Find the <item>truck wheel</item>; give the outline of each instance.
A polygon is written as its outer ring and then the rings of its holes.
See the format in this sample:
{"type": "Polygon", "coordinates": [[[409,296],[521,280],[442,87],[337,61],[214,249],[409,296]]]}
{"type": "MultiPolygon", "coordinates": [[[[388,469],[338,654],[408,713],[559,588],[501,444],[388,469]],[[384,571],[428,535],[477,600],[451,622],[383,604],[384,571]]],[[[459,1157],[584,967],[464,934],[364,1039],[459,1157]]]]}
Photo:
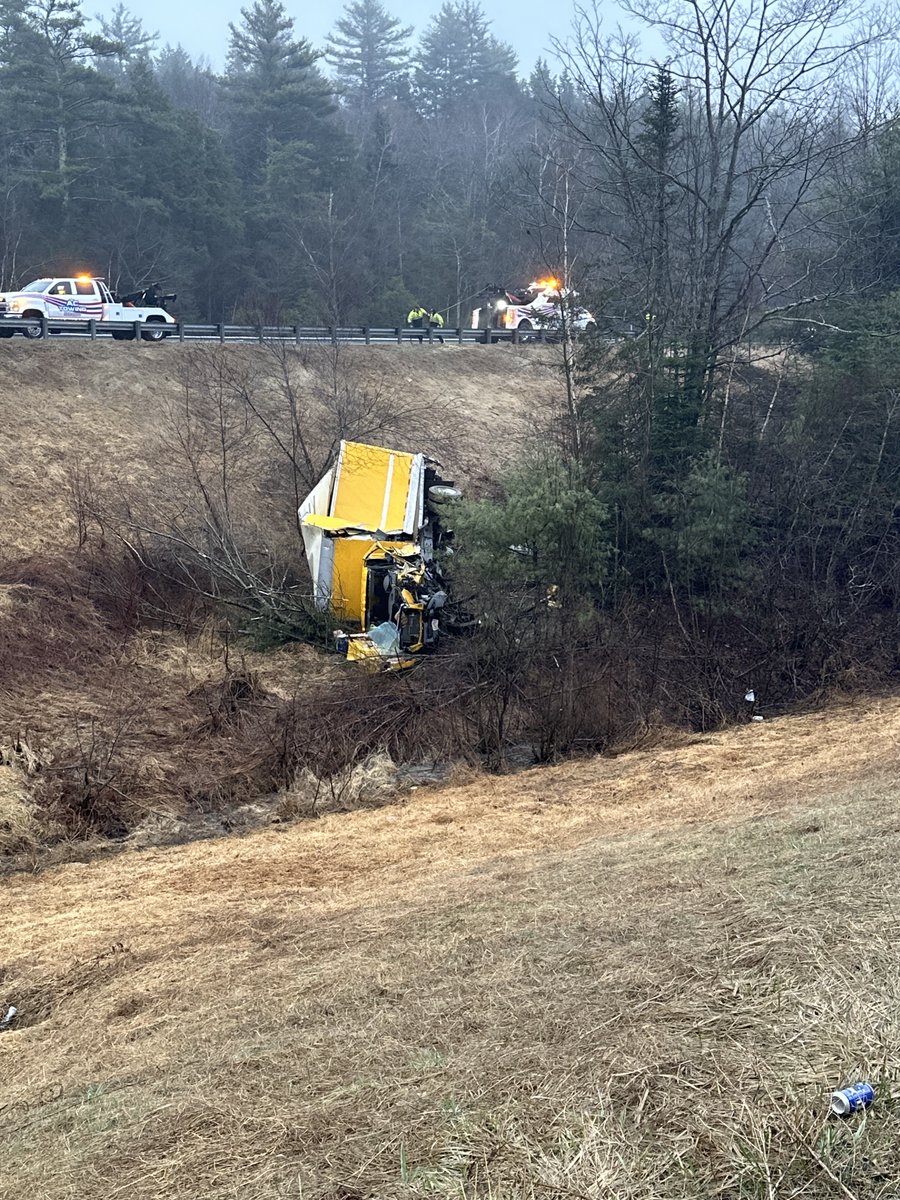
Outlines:
{"type": "Polygon", "coordinates": [[[134,340],[134,335],[133,331],[114,330],[111,337],[115,340],[123,341],[134,340]]]}
{"type": "Polygon", "coordinates": [[[151,317],[146,322],[141,334],[143,340],[161,342],[166,336],[165,323],[161,318],[151,317]]]}
{"type": "MultiPolygon", "coordinates": [[[[27,325],[23,326],[23,332],[25,336],[30,339],[40,339],[43,335],[43,327],[39,324],[27,325]]],[[[34,320],[39,321],[43,315],[39,312],[30,311],[23,313],[23,320],[34,320]]]]}

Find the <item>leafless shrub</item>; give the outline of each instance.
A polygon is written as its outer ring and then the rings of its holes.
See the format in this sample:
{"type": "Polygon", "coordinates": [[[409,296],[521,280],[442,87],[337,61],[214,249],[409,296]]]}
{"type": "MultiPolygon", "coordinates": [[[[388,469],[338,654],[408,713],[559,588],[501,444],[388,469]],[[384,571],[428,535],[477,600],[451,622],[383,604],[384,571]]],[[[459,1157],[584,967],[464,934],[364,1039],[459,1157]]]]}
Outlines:
{"type": "Polygon", "coordinates": [[[267,701],[267,694],[260,684],[257,675],[243,663],[233,672],[227,664],[223,677],[216,681],[202,684],[189,694],[191,698],[200,700],[205,707],[208,715],[200,727],[212,734],[222,734],[230,732],[246,723],[249,710],[267,701]]]}
{"type": "Polygon", "coordinates": [[[95,464],[76,457],[66,473],[69,506],[75,523],[77,547],[82,550],[94,535],[102,546],[105,541],[103,484],[99,481],[95,464]]]}
{"type": "Polygon", "coordinates": [[[313,817],[329,811],[343,811],[365,807],[377,807],[394,799],[402,787],[398,767],[386,752],[372,752],[357,763],[348,764],[324,777],[317,776],[307,767],[301,768],[289,785],[281,791],[276,814],[279,820],[289,820],[301,817],[313,817]]]}
{"type": "Polygon", "coordinates": [[[144,809],[140,800],[147,792],[151,778],[158,775],[151,760],[133,753],[139,714],[135,711],[112,711],[75,719],[55,762],[45,773],[40,800],[72,834],[81,837],[96,833],[114,837],[124,836],[144,809]]]}

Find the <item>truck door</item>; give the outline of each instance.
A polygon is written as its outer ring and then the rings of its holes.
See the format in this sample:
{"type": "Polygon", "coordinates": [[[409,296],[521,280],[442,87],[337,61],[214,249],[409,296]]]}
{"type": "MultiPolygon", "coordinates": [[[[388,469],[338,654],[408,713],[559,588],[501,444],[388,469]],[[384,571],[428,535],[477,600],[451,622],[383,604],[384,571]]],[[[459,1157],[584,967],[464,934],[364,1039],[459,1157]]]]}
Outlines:
{"type": "Polygon", "coordinates": [[[48,317],[69,317],[76,316],[78,312],[71,280],[54,280],[46,291],[46,309],[48,317]]]}
{"type": "Polygon", "coordinates": [[[78,317],[102,319],[103,315],[103,304],[101,294],[97,283],[91,279],[76,279],[74,282],[78,317]]]}

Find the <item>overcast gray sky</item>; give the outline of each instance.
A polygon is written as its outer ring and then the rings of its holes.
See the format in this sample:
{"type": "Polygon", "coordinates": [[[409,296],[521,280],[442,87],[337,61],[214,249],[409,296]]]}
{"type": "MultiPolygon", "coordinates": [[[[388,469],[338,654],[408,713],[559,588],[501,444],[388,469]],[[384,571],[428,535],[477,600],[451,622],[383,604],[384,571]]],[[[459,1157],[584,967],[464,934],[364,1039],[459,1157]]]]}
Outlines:
{"type": "MultiPolygon", "coordinates": [[[[238,23],[241,7],[248,7],[248,0],[157,0],[151,7],[125,0],[126,7],[141,17],[148,29],[160,31],[160,45],[181,43],[193,57],[206,56],[217,69],[223,65],[228,38],[228,23],[238,23]]],[[[552,32],[564,36],[569,32],[573,0],[518,0],[514,3],[483,0],[483,8],[492,23],[492,33],[512,44],[520,58],[520,72],[527,75],[537,58],[544,54],[552,32]]],[[[286,10],[294,19],[297,32],[320,48],[345,4],[326,0],[317,5],[283,0],[286,10]]],[[[405,22],[421,29],[441,6],[441,0],[384,0],[386,9],[405,22]]],[[[84,12],[105,17],[114,9],[117,0],[85,0],[84,12]]]]}

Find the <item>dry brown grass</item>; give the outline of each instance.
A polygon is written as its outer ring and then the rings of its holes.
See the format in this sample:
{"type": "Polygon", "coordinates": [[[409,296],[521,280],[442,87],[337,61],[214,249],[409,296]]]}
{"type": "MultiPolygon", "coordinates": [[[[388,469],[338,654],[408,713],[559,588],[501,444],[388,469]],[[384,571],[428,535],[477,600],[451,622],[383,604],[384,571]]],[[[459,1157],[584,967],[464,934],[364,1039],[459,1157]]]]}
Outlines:
{"type": "Polygon", "coordinates": [[[116,573],[115,560],[71,553],[68,558],[36,555],[18,562],[0,561],[0,867],[7,869],[9,855],[31,855],[52,844],[56,855],[75,852],[60,845],[66,840],[125,835],[152,815],[164,821],[243,803],[274,787],[270,764],[278,756],[264,740],[285,691],[301,677],[316,682],[331,668],[309,647],[287,647],[268,655],[253,653],[228,655],[215,622],[190,632],[147,630],[141,623],[140,605],[109,594],[105,586],[116,573]]]}
{"type": "Polygon", "coordinates": [[[681,745],[416,794],[408,804],[163,851],[154,850],[7,880],[3,885],[6,956],[0,1000],[21,1004],[22,1023],[1,1037],[4,1197],[190,1200],[423,1196],[615,1200],[796,1200],[831,1196],[886,1200],[900,1193],[897,1090],[900,993],[896,956],[900,700],[884,700],[746,727],[681,745]],[[829,1089],[856,1076],[874,1079],[880,1096],[870,1116],[841,1125],[825,1118],[829,1089]]]}
{"type": "MultiPolygon", "coordinates": [[[[4,383],[0,398],[0,543],[4,556],[53,552],[64,539],[69,545],[77,533],[70,495],[73,472],[99,490],[127,488],[162,497],[177,492],[180,468],[168,447],[166,411],[183,397],[182,373],[191,361],[214,368],[218,349],[174,345],[147,347],[49,342],[38,346],[15,340],[0,346],[4,383]]],[[[341,372],[349,379],[380,386],[412,415],[404,430],[403,443],[443,454],[447,468],[468,480],[485,474],[485,450],[489,450],[489,472],[494,473],[499,456],[511,455],[528,428],[535,402],[560,388],[551,353],[500,347],[405,347],[349,348],[341,352],[341,372]],[[449,414],[453,416],[452,446],[441,431],[449,414]]],[[[270,380],[278,368],[267,349],[228,346],[224,360],[231,371],[270,380]]],[[[326,391],[331,360],[325,351],[296,356],[298,386],[311,396],[326,391]]],[[[262,473],[254,497],[255,506],[276,505],[280,497],[265,496],[266,473],[262,473]]],[[[291,494],[284,493],[281,513],[291,522],[291,494]]]]}
{"type": "Polygon", "coordinates": [[[22,780],[21,774],[11,766],[5,765],[0,760],[0,855],[21,854],[37,849],[41,839],[41,830],[30,795],[22,780]]]}

